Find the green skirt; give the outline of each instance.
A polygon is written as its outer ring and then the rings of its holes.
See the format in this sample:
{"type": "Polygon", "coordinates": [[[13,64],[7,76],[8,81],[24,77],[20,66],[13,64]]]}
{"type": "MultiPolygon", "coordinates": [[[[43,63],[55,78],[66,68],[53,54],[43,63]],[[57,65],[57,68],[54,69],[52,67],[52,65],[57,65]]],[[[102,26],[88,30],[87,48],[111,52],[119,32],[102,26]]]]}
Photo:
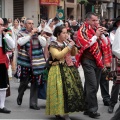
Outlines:
{"type": "Polygon", "coordinates": [[[62,115],[68,113],[82,111],[84,110],[84,103],[83,88],[79,73],[77,68],[73,67],[69,67],[64,65],[57,65],[55,66],[51,66],[48,76],[47,87],[47,91],[46,108],[46,114],[49,115],[62,115]]]}

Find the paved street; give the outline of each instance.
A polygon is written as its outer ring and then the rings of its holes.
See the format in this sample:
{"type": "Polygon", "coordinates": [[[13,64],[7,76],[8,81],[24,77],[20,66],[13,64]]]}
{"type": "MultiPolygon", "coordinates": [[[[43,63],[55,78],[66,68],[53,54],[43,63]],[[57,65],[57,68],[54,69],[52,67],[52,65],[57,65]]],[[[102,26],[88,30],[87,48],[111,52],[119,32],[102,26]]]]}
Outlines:
{"type": "MultiPolygon", "coordinates": [[[[39,100],[39,104],[41,107],[41,109],[39,110],[35,110],[29,109],[29,90],[28,88],[24,95],[23,102],[21,106],[18,106],[16,102],[17,94],[17,90],[19,85],[20,84],[16,82],[14,78],[12,79],[14,80],[10,80],[11,90],[11,96],[6,99],[6,107],[12,110],[11,114],[4,114],[0,113],[0,119],[35,119],[44,120],[42,119],[47,120],[55,120],[54,116],[46,116],[45,113],[45,105],[46,101],[44,100],[39,100]]],[[[100,91],[99,89],[98,96],[99,108],[98,112],[102,113],[101,114],[100,119],[98,120],[110,120],[110,119],[113,115],[115,113],[111,114],[107,113],[107,111],[108,107],[104,106],[102,102],[100,91]]],[[[77,113],[74,113],[70,114],[71,119],[74,120],[93,120],[93,119],[88,117],[88,116],[83,115],[83,113],[81,112],[77,113]]],[[[84,83],[84,77],[82,69],[81,68],[79,69],[82,80],[84,83]]],[[[118,106],[118,103],[115,108],[115,111],[118,106]]],[[[112,84],[112,82],[110,82],[110,87],[112,84]]],[[[110,88],[111,90],[111,87],[110,88]]]]}

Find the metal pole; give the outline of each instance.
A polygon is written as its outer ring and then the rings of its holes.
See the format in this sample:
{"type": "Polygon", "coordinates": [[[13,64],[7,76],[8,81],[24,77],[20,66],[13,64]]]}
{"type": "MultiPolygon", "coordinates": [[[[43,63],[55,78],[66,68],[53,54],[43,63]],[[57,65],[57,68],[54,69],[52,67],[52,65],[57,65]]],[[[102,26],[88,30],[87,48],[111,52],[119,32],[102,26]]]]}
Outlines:
{"type": "Polygon", "coordinates": [[[65,13],[66,13],[65,1],[65,0],[64,1],[64,18],[66,22],[66,17],[65,13]]]}
{"type": "Polygon", "coordinates": [[[82,2],[81,4],[81,23],[82,21],[82,2]]]}
{"type": "Polygon", "coordinates": [[[117,10],[116,12],[117,8],[117,0],[115,0],[114,3],[114,18],[116,18],[116,14],[117,10]]]}

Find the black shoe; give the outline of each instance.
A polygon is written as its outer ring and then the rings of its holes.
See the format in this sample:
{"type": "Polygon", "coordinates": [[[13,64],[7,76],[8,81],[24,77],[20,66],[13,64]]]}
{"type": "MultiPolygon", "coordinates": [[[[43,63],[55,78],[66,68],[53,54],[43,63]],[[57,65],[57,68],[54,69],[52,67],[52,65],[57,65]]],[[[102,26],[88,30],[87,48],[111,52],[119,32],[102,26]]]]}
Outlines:
{"type": "Polygon", "coordinates": [[[109,101],[105,101],[104,104],[104,106],[109,106],[110,104],[110,102],[109,101]]]}
{"type": "Polygon", "coordinates": [[[84,114],[85,115],[89,115],[89,111],[84,111],[83,115],[84,114]]]}
{"type": "Polygon", "coordinates": [[[114,107],[113,106],[109,106],[108,109],[108,113],[113,113],[114,107]]]}
{"type": "Polygon", "coordinates": [[[96,118],[100,116],[100,113],[94,112],[90,112],[89,115],[89,117],[94,118],[96,118]]]}
{"type": "Polygon", "coordinates": [[[11,111],[6,109],[5,106],[2,110],[0,107],[0,113],[8,113],[8,115],[11,111]]]}
{"type": "Polygon", "coordinates": [[[17,97],[17,104],[20,105],[22,104],[22,98],[17,97]]]}
{"type": "Polygon", "coordinates": [[[62,119],[64,118],[60,115],[56,115],[54,116],[58,119],[62,119]]]}
{"type": "Polygon", "coordinates": [[[40,110],[40,107],[36,106],[30,106],[30,109],[39,110],[40,110]]]}

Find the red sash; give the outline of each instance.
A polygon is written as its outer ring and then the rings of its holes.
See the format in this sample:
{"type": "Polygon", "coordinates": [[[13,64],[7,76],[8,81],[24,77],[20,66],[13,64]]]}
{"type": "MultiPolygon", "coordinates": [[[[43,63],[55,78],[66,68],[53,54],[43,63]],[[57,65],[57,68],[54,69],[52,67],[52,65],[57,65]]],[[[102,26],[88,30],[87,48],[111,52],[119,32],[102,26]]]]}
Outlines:
{"type": "Polygon", "coordinates": [[[5,67],[8,68],[9,61],[7,55],[3,53],[2,47],[0,47],[0,64],[3,63],[7,66],[5,67]]]}

